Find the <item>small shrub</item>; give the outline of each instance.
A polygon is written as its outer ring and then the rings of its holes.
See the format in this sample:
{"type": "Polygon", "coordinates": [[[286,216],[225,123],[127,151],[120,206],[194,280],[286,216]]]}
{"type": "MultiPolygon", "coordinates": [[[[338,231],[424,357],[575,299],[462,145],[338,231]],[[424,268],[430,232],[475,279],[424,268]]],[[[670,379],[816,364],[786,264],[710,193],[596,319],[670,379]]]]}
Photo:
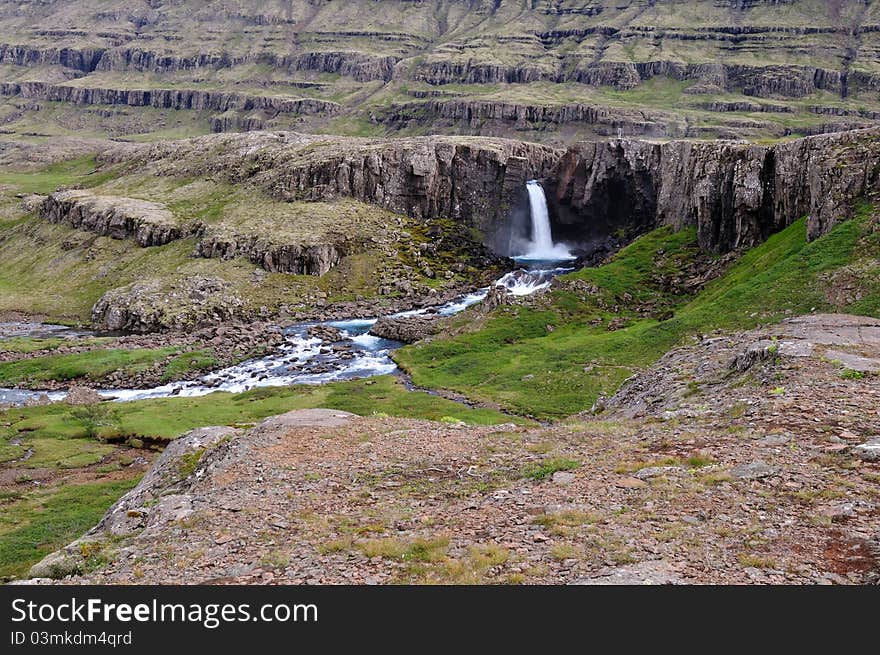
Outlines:
{"type": "Polygon", "coordinates": [[[485,544],[483,545],[474,545],[469,548],[469,557],[476,569],[486,569],[506,563],[510,556],[509,550],[497,544],[485,544]]]}
{"type": "Polygon", "coordinates": [[[575,547],[570,544],[562,543],[554,545],[550,550],[550,553],[553,558],[560,561],[568,559],[576,559],[578,555],[578,552],[575,547]]]}
{"type": "Polygon", "coordinates": [[[289,556],[288,556],[280,551],[270,551],[262,556],[260,563],[264,568],[284,568],[289,562],[289,556]]]}
{"type": "Polygon", "coordinates": [[[94,439],[98,438],[102,427],[118,427],[119,423],[118,413],[107,404],[99,403],[77,407],[70,412],[72,417],[78,421],[83,427],[86,437],[94,439]]]}
{"type": "Polygon", "coordinates": [[[714,459],[711,456],[702,454],[696,454],[689,457],[685,462],[689,468],[695,469],[704,467],[714,463],[714,459]]]}
{"type": "Polygon", "coordinates": [[[564,511],[547,514],[541,514],[534,519],[534,522],[547,528],[552,528],[560,526],[571,527],[575,527],[595,523],[601,518],[590,513],[577,510],[564,510],[564,511]]]}
{"type": "Polygon", "coordinates": [[[317,546],[317,549],[320,554],[326,554],[344,552],[352,549],[353,543],[352,539],[349,537],[344,537],[342,538],[332,539],[317,546]]]}
{"type": "Polygon", "coordinates": [[[536,480],[542,480],[551,476],[554,472],[570,470],[579,467],[581,463],[576,460],[561,458],[554,458],[538,462],[532,463],[523,468],[521,473],[521,477],[530,478],[536,480]]]}
{"type": "Polygon", "coordinates": [[[747,568],[772,569],[776,569],[776,562],[772,558],[749,553],[739,553],[737,557],[740,563],[747,568]]]}
{"type": "Polygon", "coordinates": [[[840,373],[840,377],[844,379],[855,380],[863,380],[865,377],[865,372],[859,371],[852,369],[846,368],[840,373]]]}
{"type": "Polygon", "coordinates": [[[182,456],[178,464],[178,471],[181,478],[182,479],[189,477],[197,468],[206,449],[201,448],[182,456]]]}
{"type": "Polygon", "coordinates": [[[432,539],[417,539],[410,543],[394,538],[371,539],[357,542],[356,546],[369,558],[378,557],[397,560],[421,562],[437,562],[445,558],[449,542],[448,538],[441,537],[432,539]]]}

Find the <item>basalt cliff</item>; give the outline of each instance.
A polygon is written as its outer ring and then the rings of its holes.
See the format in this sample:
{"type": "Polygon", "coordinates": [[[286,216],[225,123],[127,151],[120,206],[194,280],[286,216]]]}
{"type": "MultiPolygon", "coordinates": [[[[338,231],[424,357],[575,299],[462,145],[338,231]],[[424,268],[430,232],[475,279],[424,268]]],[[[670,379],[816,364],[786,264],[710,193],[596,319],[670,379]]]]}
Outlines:
{"type": "MultiPolygon", "coordinates": [[[[443,217],[483,232],[485,243],[505,255],[510,236],[528,216],[525,181],[538,178],[546,189],[555,238],[587,249],[616,235],[626,240],[661,225],[697,227],[702,248],[719,252],[753,246],[802,217],[807,217],[809,239],[816,238],[850,216],[857,200],[880,192],[880,130],[868,129],[799,139],[768,146],[719,141],[609,139],[575,144],[565,150],[503,139],[445,137],[381,140],[310,137],[293,133],[251,133],[244,135],[218,135],[144,146],[120,145],[102,154],[104,162],[150,171],[157,176],[215,176],[256,188],[282,201],[322,201],[347,196],[429,223],[443,217]]],[[[205,242],[202,253],[223,252],[226,246],[205,242]]]]}
{"type": "Polygon", "coordinates": [[[850,216],[856,199],[880,192],[880,130],[864,130],[801,139],[770,146],[717,142],[612,140],[579,144],[565,152],[553,174],[545,181],[561,234],[577,239],[605,236],[622,227],[635,234],[662,225],[697,225],[701,246],[717,251],[754,246],[801,217],[807,217],[808,237],[813,240],[850,216]]]}

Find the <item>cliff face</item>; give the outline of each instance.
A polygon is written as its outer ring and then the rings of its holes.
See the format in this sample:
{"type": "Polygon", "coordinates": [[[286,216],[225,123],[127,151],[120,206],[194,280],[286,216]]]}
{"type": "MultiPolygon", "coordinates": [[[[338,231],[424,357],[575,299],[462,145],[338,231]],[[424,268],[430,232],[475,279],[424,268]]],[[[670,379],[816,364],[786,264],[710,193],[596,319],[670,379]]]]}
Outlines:
{"type": "Polygon", "coordinates": [[[276,199],[288,201],[303,200],[315,201],[344,196],[375,204],[391,211],[421,219],[449,218],[479,229],[491,237],[506,224],[510,211],[524,201],[526,180],[550,175],[563,151],[544,146],[505,139],[446,137],[376,140],[310,136],[293,133],[276,132],[210,136],[181,141],[139,146],[123,145],[102,155],[110,162],[125,162],[134,168],[145,166],[159,175],[217,175],[229,181],[255,185],[276,199]]]}
{"type": "Polygon", "coordinates": [[[171,213],[165,206],[147,201],[111,196],[98,196],[88,192],[74,190],[53,193],[44,200],[40,208],[41,216],[50,222],[67,224],[72,227],[117,239],[132,239],[142,247],[163,245],[180,238],[182,234],[171,213]]]}
{"type": "Polygon", "coordinates": [[[90,72],[94,70],[105,51],[104,48],[39,47],[34,45],[20,44],[0,44],[0,63],[29,67],[51,65],[58,65],[81,72],[90,72]]]}
{"type": "Polygon", "coordinates": [[[439,140],[426,140],[418,143],[352,152],[293,165],[284,171],[275,189],[284,199],[318,199],[343,195],[380,205],[392,211],[423,219],[448,217],[490,233],[503,224],[511,208],[520,202],[528,179],[547,172],[558,157],[559,152],[530,144],[509,142],[501,149],[487,148],[478,143],[452,143],[439,140]]]}
{"type": "Polygon", "coordinates": [[[50,65],[58,65],[83,73],[99,71],[132,71],[158,73],[171,73],[201,69],[218,69],[252,65],[261,65],[291,72],[309,72],[344,75],[362,82],[374,80],[390,80],[400,58],[342,51],[322,51],[293,54],[264,53],[239,55],[210,53],[179,55],[156,51],[143,47],[51,47],[27,44],[14,44],[2,43],[0,47],[0,63],[31,67],[50,65]]]}
{"type": "Polygon", "coordinates": [[[441,120],[450,126],[466,127],[478,133],[486,124],[492,122],[511,125],[514,129],[527,130],[555,130],[566,124],[580,123],[598,127],[598,132],[611,136],[620,128],[628,135],[651,136],[667,136],[672,117],[662,112],[654,112],[620,109],[578,103],[561,105],[524,104],[507,102],[463,100],[426,100],[428,101],[396,104],[377,118],[383,123],[397,129],[420,125],[429,122],[436,127],[441,120]]]}
{"type": "Polygon", "coordinates": [[[837,223],[849,217],[855,199],[880,191],[880,130],[872,129],[806,138],[770,146],[680,141],[663,143],[623,140],[579,144],[564,154],[555,172],[545,180],[552,212],[564,235],[587,241],[626,227],[633,233],[664,225],[697,227],[702,247],[720,252],[756,244],[803,216],[807,216],[808,238],[814,239],[830,230],[837,223]]]}
{"type": "MultiPolygon", "coordinates": [[[[546,190],[557,240],[586,244],[625,233],[629,236],[660,226],[696,226],[702,247],[720,252],[754,245],[803,216],[807,216],[809,238],[816,238],[850,215],[855,199],[880,191],[880,129],[869,129],[805,138],[767,146],[725,141],[657,141],[612,138],[599,142],[582,142],[565,151],[506,139],[443,137],[378,140],[319,137],[283,132],[207,136],[189,140],[145,145],[121,145],[104,154],[104,159],[164,176],[217,176],[232,183],[255,186],[279,201],[322,201],[347,196],[422,220],[450,219],[465,227],[474,227],[486,234],[486,243],[505,253],[514,216],[527,210],[525,184],[528,179],[541,178],[546,190]]],[[[209,233],[203,235],[198,254],[205,256],[245,256],[269,270],[321,272],[346,250],[335,241],[333,248],[278,250],[263,241],[209,233]]]]}
{"type": "Polygon", "coordinates": [[[23,98],[72,103],[78,105],[120,105],[224,112],[230,110],[267,110],[277,113],[304,114],[336,114],[340,108],[338,103],[308,98],[293,98],[281,96],[263,96],[191,89],[128,89],[94,88],[38,82],[22,82],[18,83],[0,83],[0,95],[11,96],[19,95],[23,98]]]}
{"type": "MultiPolygon", "coordinates": [[[[880,75],[860,71],[850,77],[845,73],[820,67],[781,65],[758,66],[754,65],[714,63],[686,64],[666,59],[634,62],[618,61],[592,62],[582,66],[578,64],[572,67],[569,62],[543,68],[532,65],[509,66],[489,65],[471,61],[460,62],[440,61],[422,65],[416,71],[415,78],[433,85],[458,84],[522,84],[541,81],[556,83],[577,83],[593,86],[610,86],[620,90],[632,89],[655,77],[666,77],[678,80],[695,80],[727,92],[740,92],[747,96],[799,98],[823,89],[843,96],[850,87],[865,90],[877,89],[880,84],[880,75]]],[[[614,32],[620,39],[625,34],[614,32]]]]}

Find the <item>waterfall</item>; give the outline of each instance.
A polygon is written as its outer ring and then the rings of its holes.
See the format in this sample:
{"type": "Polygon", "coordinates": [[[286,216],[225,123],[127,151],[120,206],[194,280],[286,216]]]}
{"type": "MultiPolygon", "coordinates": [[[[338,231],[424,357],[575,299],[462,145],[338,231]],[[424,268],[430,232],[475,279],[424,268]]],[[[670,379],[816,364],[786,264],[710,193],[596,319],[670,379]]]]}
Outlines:
{"type": "Polygon", "coordinates": [[[531,220],[531,241],[528,245],[526,255],[520,259],[555,261],[573,258],[567,249],[561,245],[554,245],[545,195],[543,189],[536,180],[527,181],[527,189],[529,197],[531,220]]]}
{"type": "Polygon", "coordinates": [[[545,193],[540,185],[535,180],[527,182],[527,189],[529,197],[532,223],[531,233],[532,237],[530,252],[535,253],[550,252],[553,248],[553,244],[545,193]]]}

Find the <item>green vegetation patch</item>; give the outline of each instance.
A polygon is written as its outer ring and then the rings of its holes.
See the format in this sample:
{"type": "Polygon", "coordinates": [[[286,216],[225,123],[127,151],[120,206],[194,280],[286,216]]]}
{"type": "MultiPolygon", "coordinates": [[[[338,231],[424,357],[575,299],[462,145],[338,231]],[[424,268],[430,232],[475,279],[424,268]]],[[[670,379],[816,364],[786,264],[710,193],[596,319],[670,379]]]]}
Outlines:
{"type": "Polygon", "coordinates": [[[0,363],[0,385],[6,386],[37,383],[47,381],[66,381],[80,379],[98,380],[115,371],[124,371],[128,373],[136,373],[163,359],[178,352],[175,346],[153,349],[136,349],[130,350],[120,349],[98,350],[80,353],[41,356],[22,360],[0,363]]]}
{"type": "Polygon", "coordinates": [[[82,188],[87,188],[103,184],[115,174],[112,169],[101,167],[92,155],[81,157],[52,164],[42,169],[29,171],[7,170],[0,170],[0,185],[9,187],[18,193],[28,193],[46,195],[53,192],[62,186],[76,186],[82,188]]]}
{"type": "Polygon", "coordinates": [[[439,420],[447,416],[471,425],[488,425],[513,422],[523,424],[525,420],[490,409],[474,408],[423,392],[409,392],[399,380],[391,375],[367,379],[335,383],[321,386],[265,387],[238,394],[219,392],[192,398],[169,398],[96,405],[98,416],[82,416],[83,409],[58,403],[46,406],[13,408],[0,413],[0,462],[18,459],[30,448],[42,448],[31,458],[49,466],[54,456],[60,461],[72,456],[78,449],[92,458],[104,453],[89,436],[96,436],[105,441],[117,441],[131,438],[158,441],[170,440],[191,429],[211,425],[248,425],[268,417],[296,409],[323,408],[337,409],[361,415],[381,414],[392,416],[439,420]]]}
{"type": "Polygon", "coordinates": [[[184,377],[188,374],[207,371],[218,366],[219,362],[210,352],[203,350],[198,350],[190,352],[184,353],[172,359],[165,369],[162,378],[162,382],[166,382],[184,377]]]}
{"type": "Polygon", "coordinates": [[[567,471],[579,467],[581,463],[576,460],[561,458],[555,458],[531,463],[524,467],[521,473],[522,477],[540,480],[550,477],[555,473],[561,471],[567,471]]]}
{"type": "Polygon", "coordinates": [[[69,543],[94,526],[113,503],[136,484],[136,479],[76,485],[65,485],[51,490],[26,493],[3,505],[3,510],[0,514],[0,578],[20,577],[24,575],[32,565],[48,554],[69,543]]]}
{"type": "Polygon", "coordinates": [[[835,299],[828,289],[834,272],[857,261],[869,260],[879,238],[871,219],[872,207],[862,206],[851,221],[840,224],[822,238],[807,244],[805,221],[800,220],[743,255],[733,266],[692,298],[662,284],[664,269],[671,273],[696,257],[696,235],[690,230],[674,233],[666,227],[644,236],[620,252],[608,265],[561,277],[559,288],[526,306],[502,306],[488,320],[476,321],[469,315],[458,317],[458,334],[397,350],[393,356],[419,386],[455,390],[475,399],[498,403],[509,411],[537,417],[560,418],[590,408],[599,395],[613,393],[623,381],[640,368],[650,365],[687,336],[717,329],[749,329],[793,315],[819,311],[845,310],[875,316],[880,315],[880,286],[874,284],[856,304],[847,305],[835,299]],[[659,310],[668,310],[669,320],[643,317],[631,308],[646,303],[659,310]],[[578,291],[577,280],[600,287],[597,295],[578,291]],[[616,313],[606,309],[619,301],[616,313]]]}

